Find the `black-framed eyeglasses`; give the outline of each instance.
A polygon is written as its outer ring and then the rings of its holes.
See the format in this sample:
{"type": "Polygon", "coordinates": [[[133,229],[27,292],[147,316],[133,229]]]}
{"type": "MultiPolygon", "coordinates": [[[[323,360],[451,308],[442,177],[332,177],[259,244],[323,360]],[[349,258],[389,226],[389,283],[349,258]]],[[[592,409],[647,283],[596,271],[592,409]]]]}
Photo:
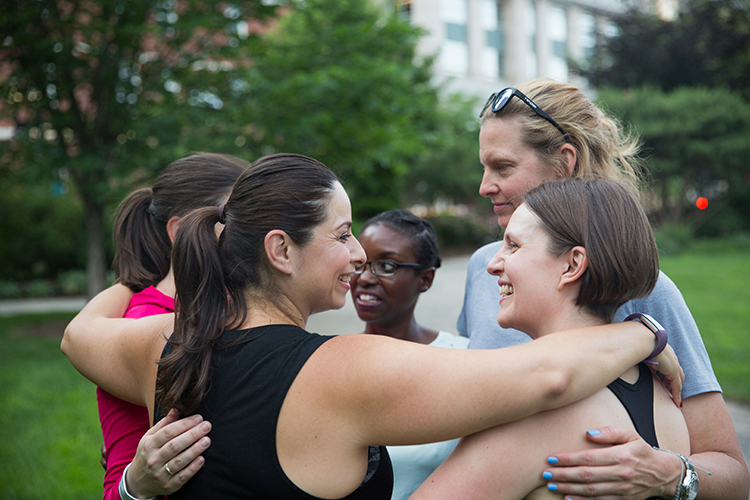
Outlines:
{"type": "Polygon", "coordinates": [[[400,267],[419,269],[426,269],[427,267],[420,264],[395,262],[391,260],[375,260],[369,261],[361,265],[355,265],[355,274],[359,275],[363,273],[369,264],[372,273],[377,276],[384,277],[390,277],[395,275],[400,267]]]}
{"type": "Polygon", "coordinates": [[[483,108],[479,116],[482,117],[487,109],[490,108],[492,112],[497,112],[503,109],[514,95],[516,96],[529,106],[536,114],[547,121],[560,131],[568,142],[568,135],[560,125],[528,97],[516,88],[510,87],[502,90],[502,91],[493,93],[488,99],[483,108]]]}

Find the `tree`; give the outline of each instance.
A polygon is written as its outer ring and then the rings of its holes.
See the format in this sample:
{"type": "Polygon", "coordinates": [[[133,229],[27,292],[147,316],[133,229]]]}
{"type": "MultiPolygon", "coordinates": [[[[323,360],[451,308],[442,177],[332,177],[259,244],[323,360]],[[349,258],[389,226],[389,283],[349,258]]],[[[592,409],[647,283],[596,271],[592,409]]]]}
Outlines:
{"type": "Polygon", "coordinates": [[[88,293],[92,295],[105,286],[104,211],[106,203],[179,156],[206,144],[207,137],[214,137],[212,152],[231,146],[238,133],[227,130],[240,125],[222,123],[220,113],[227,99],[242,90],[237,73],[250,57],[252,33],[247,30],[246,19],[264,19],[275,11],[259,0],[220,4],[196,0],[35,0],[18,5],[13,2],[0,2],[0,94],[4,99],[0,113],[15,120],[18,126],[14,139],[0,146],[0,165],[6,174],[29,180],[54,179],[61,172],[70,176],[86,210],[88,293]]]}
{"type": "MultiPolygon", "coordinates": [[[[278,27],[263,37],[248,79],[259,147],[265,152],[281,150],[309,154],[324,162],[340,174],[352,197],[354,216],[361,219],[398,205],[404,176],[430,146],[441,143],[434,138],[445,131],[440,115],[439,89],[431,83],[431,59],[416,60],[416,43],[421,32],[407,22],[399,20],[396,14],[368,0],[307,0],[293,3],[293,10],[281,20],[278,27]]],[[[446,164],[438,168],[453,168],[446,164]]]]}
{"type": "Polygon", "coordinates": [[[612,37],[600,37],[591,60],[583,67],[576,69],[595,87],[606,86],[626,88],[647,84],[669,91],[683,86],[726,87],[739,92],[750,102],[750,2],[746,0],[688,0],[681,3],[681,11],[674,21],[661,19],[651,12],[634,8],[613,19],[619,33],[612,37]]]}
{"type": "MultiPolygon", "coordinates": [[[[648,156],[647,167],[652,180],[652,216],[657,224],[689,221],[697,224],[723,210],[725,218],[729,208],[740,205],[750,192],[747,176],[750,159],[750,107],[738,94],[723,89],[681,88],[667,93],[653,87],[640,87],[624,91],[617,89],[600,89],[598,98],[611,112],[633,126],[641,136],[645,151],[648,156]],[[709,205],[706,211],[695,210],[694,202],[698,196],[708,197],[709,205]]],[[[744,219],[745,229],[750,228],[746,211],[738,213],[744,219]]],[[[712,223],[721,226],[722,222],[717,220],[712,223]]]]}

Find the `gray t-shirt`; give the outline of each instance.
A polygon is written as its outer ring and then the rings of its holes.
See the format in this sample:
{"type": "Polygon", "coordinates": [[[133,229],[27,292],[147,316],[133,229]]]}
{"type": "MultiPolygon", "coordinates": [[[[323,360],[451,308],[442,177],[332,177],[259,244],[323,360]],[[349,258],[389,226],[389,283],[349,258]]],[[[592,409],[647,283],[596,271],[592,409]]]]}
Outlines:
{"type": "MultiPolygon", "coordinates": [[[[623,321],[632,312],[641,312],[653,316],[667,331],[670,344],[676,353],[685,374],[682,395],[683,399],[702,393],[717,391],[721,392],[721,388],[713,372],[711,363],[696,324],[680,292],[675,285],[665,274],[660,272],[655,288],[649,296],[627,302],[616,313],[615,322],[623,321]]],[[[527,335],[519,331],[500,327],[495,320],[500,309],[497,279],[485,270],[488,263],[501,247],[502,242],[495,242],[484,246],[475,252],[469,261],[463,307],[457,322],[457,329],[460,334],[470,338],[469,349],[485,349],[507,347],[531,341],[527,335]]]]}

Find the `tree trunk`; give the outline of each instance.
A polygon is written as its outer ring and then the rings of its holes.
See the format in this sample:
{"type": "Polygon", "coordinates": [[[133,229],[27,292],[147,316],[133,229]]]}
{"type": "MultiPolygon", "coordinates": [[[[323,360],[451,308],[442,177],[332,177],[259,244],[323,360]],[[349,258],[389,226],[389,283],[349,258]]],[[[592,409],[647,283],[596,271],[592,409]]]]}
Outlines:
{"type": "Polygon", "coordinates": [[[89,300],[93,297],[107,286],[106,279],[106,270],[107,268],[105,256],[103,233],[104,229],[104,208],[101,204],[85,199],[86,213],[87,237],[87,293],[89,300]]]}

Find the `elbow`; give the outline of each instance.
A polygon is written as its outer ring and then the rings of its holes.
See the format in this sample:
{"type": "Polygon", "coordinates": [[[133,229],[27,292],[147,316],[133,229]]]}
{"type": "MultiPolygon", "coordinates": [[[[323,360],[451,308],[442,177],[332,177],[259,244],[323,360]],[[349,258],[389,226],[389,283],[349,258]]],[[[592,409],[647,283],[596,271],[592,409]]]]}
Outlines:
{"type": "Polygon", "coordinates": [[[66,357],[70,358],[69,354],[70,352],[70,343],[69,326],[65,328],[65,329],[61,343],[60,348],[62,352],[66,357]]]}
{"type": "Polygon", "coordinates": [[[63,336],[61,343],[60,348],[63,354],[70,360],[73,352],[74,328],[75,318],[72,322],[67,325],[64,331],[63,336]]]}
{"type": "Polygon", "coordinates": [[[545,378],[543,393],[544,393],[543,400],[549,409],[556,408],[569,403],[570,396],[573,386],[573,377],[570,371],[561,368],[549,370],[545,378]]]}

